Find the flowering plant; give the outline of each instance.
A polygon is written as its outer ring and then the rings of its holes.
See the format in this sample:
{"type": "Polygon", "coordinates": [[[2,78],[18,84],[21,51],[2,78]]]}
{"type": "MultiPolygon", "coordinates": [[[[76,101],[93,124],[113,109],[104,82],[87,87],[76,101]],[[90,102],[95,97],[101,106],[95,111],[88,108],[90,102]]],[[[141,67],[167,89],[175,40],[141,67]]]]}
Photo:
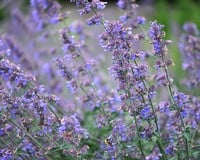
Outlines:
{"type": "MultiPolygon", "coordinates": [[[[12,13],[12,25],[9,32],[2,34],[0,40],[0,160],[12,160],[37,159],[41,160],[52,159],[92,159],[119,160],[123,159],[148,160],[196,160],[200,159],[199,142],[200,102],[199,97],[180,92],[174,84],[168,68],[175,64],[168,54],[168,47],[173,42],[165,39],[164,26],[155,21],[148,23],[143,16],[138,16],[136,12],[137,6],[133,0],[118,0],[117,5],[124,14],[116,20],[107,20],[102,11],[108,3],[98,0],[71,0],[72,4],[75,4],[84,20],[80,21],[74,20],[56,0],[30,0],[30,13],[25,16],[16,8],[12,13]],[[108,55],[104,53],[97,54],[93,40],[97,40],[99,45],[108,55]],[[88,32],[87,28],[96,29],[101,27],[101,33],[94,38],[95,33],[88,32]],[[109,64],[109,69],[103,69],[109,64]],[[110,64],[106,59],[111,60],[110,64]]],[[[199,31],[194,23],[186,23],[183,28],[185,32],[182,36],[180,42],[180,49],[183,59],[183,67],[188,75],[185,80],[188,85],[188,89],[198,88],[200,83],[199,61],[200,57],[200,42],[199,31]]]]}

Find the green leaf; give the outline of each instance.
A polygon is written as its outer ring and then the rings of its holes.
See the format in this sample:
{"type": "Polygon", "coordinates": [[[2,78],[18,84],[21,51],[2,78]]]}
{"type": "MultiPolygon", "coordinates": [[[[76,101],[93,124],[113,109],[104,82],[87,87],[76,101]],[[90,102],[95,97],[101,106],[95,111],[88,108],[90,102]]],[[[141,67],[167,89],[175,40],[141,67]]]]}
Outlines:
{"type": "Polygon", "coordinates": [[[185,131],[184,131],[183,135],[189,142],[192,138],[192,134],[191,136],[190,128],[188,127],[186,127],[185,131]]]}

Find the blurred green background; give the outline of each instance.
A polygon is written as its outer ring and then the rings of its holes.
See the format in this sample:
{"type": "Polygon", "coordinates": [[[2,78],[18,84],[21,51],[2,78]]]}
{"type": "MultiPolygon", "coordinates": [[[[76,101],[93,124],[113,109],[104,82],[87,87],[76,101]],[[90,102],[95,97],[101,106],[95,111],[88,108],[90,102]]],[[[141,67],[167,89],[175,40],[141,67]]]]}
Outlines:
{"type": "MultiPolygon", "coordinates": [[[[200,29],[200,0],[168,0],[170,1],[162,0],[155,0],[154,3],[155,13],[152,18],[157,20],[160,23],[165,25],[165,29],[167,38],[173,40],[173,44],[169,50],[169,52],[173,59],[175,63],[175,66],[173,67],[174,79],[176,84],[179,89],[185,92],[189,92],[188,91],[187,87],[183,85],[180,81],[180,80],[184,78],[186,74],[185,73],[182,69],[182,60],[181,55],[179,51],[178,45],[180,38],[180,34],[181,34],[183,30],[182,29],[183,24],[187,22],[191,22],[195,23],[200,29]]],[[[199,88],[196,89],[192,91],[191,91],[194,95],[198,95],[199,97],[200,93],[199,88]]]]}
{"type": "Polygon", "coordinates": [[[174,81],[179,90],[188,93],[198,96],[200,95],[200,89],[198,88],[194,89],[190,91],[188,90],[187,86],[183,85],[182,80],[186,77],[186,73],[183,71],[182,66],[182,58],[179,49],[179,45],[180,37],[183,32],[182,27],[184,23],[188,22],[192,22],[196,24],[199,29],[200,27],[200,0],[139,0],[135,2],[137,2],[141,5],[145,6],[149,5],[154,8],[153,9],[153,14],[149,17],[146,18],[151,21],[156,20],[161,24],[165,25],[166,38],[172,40],[173,42],[169,49],[169,54],[173,60],[175,64],[175,66],[171,67],[174,81]]]}

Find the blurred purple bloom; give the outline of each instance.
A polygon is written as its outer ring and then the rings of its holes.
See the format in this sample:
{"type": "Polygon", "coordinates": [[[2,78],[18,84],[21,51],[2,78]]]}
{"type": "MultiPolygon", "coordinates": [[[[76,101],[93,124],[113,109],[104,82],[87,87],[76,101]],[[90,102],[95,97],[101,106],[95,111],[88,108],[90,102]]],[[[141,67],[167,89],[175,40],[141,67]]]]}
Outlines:
{"type": "Polygon", "coordinates": [[[137,17],[137,23],[139,24],[143,24],[141,25],[145,24],[146,20],[144,17],[140,16],[137,17]]]}
{"type": "Polygon", "coordinates": [[[163,39],[165,34],[162,30],[164,26],[159,24],[155,21],[151,23],[151,26],[149,30],[149,36],[152,42],[154,53],[157,56],[162,56],[166,54],[166,43],[164,39],[163,39]]]}
{"type": "Polygon", "coordinates": [[[86,20],[86,22],[89,26],[98,25],[102,23],[101,21],[102,21],[103,14],[97,14],[99,15],[95,15],[90,18],[86,20]]]}
{"type": "Polygon", "coordinates": [[[182,34],[179,46],[182,55],[183,63],[183,69],[187,71],[188,75],[188,78],[184,81],[186,81],[186,84],[188,84],[190,88],[194,88],[198,86],[199,86],[200,82],[200,69],[199,71],[200,65],[200,51],[199,53],[200,47],[200,43],[199,30],[198,30],[196,25],[192,23],[186,23],[183,27],[186,33],[182,34]]]}
{"type": "Polygon", "coordinates": [[[150,106],[147,106],[143,108],[140,113],[141,118],[146,119],[150,119],[152,116],[151,110],[150,106]]]}

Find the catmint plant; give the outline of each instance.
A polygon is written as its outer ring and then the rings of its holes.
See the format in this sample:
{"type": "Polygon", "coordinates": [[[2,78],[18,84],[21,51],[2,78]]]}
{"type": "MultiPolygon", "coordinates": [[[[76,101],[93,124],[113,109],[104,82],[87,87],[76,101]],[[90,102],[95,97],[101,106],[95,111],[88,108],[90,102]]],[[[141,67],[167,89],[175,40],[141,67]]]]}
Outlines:
{"type": "MultiPolygon", "coordinates": [[[[170,58],[168,48],[173,42],[166,39],[165,27],[157,21],[148,22],[144,16],[137,15],[136,11],[139,6],[132,0],[118,0],[116,6],[123,14],[116,19],[107,18],[103,13],[109,3],[99,0],[71,0],[66,3],[77,8],[77,12],[81,18],[73,19],[67,11],[66,7],[55,0],[30,0],[30,7],[26,14],[16,8],[11,12],[12,26],[0,36],[0,160],[13,160],[36,159],[40,160],[59,159],[68,159],[119,160],[123,159],[148,160],[196,160],[200,159],[199,144],[200,97],[185,93],[175,86],[170,68],[176,63],[170,58]],[[99,45],[101,50],[94,49],[95,43],[99,45]],[[109,67],[105,61],[109,59],[110,59],[109,67]],[[93,35],[93,30],[98,32],[93,35]]],[[[199,31],[194,23],[186,23],[183,27],[184,31],[179,45],[183,60],[183,67],[186,71],[188,76],[185,80],[189,86],[188,90],[199,86],[199,31]]]]}

